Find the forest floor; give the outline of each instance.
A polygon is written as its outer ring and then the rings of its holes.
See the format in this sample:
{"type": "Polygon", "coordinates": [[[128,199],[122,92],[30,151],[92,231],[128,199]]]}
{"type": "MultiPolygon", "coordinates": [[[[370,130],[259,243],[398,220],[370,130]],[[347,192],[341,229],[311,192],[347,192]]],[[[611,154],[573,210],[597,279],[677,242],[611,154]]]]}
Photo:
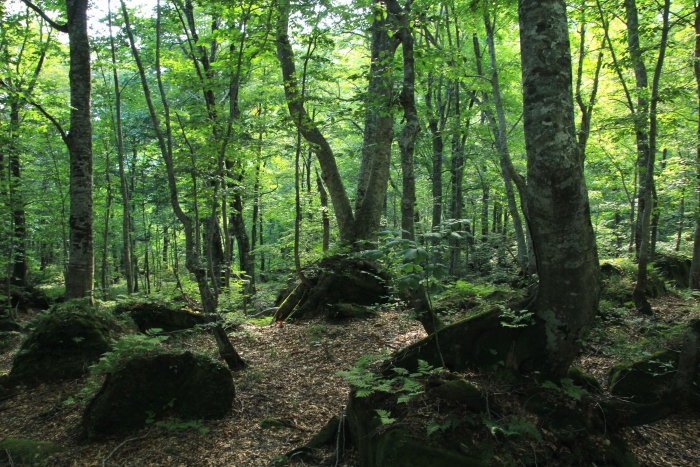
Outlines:
{"type": "MultiPolygon", "coordinates": [[[[305,443],[334,415],[340,415],[347,398],[349,386],[336,372],[350,368],[361,355],[398,350],[426,336],[420,325],[401,313],[390,309],[371,319],[338,323],[308,321],[292,324],[262,326],[247,324],[229,334],[234,345],[251,367],[234,375],[237,395],[232,412],[223,420],[202,422],[201,429],[180,429],[152,426],[126,436],[98,443],[79,444],[78,435],[83,406],[79,403],[68,403],[86,383],[84,379],[26,389],[14,397],[0,401],[0,438],[12,437],[55,442],[68,450],[49,459],[50,466],[268,466],[276,458],[305,443]],[[288,427],[262,429],[259,424],[266,418],[281,419],[288,427]]],[[[663,421],[626,431],[626,438],[642,467],[661,466],[700,466],[700,413],[686,410],[663,421]]],[[[652,301],[657,313],[654,324],[633,312],[606,324],[607,339],[594,339],[585,346],[575,364],[597,377],[605,387],[609,368],[622,359],[619,352],[611,351],[611,341],[625,342],[638,341],[651,325],[672,325],[700,315],[697,304],[671,296],[652,301]]],[[[214,342],[207,334],[179,338],[171,344],[214,354],[214,342]]],[[[0,375],[8,372],[17,346],[0,354],[0,375]]],[[[322,453],[326,460],[321,465],[336,466],[333,446],[322,453]]],[[[357,466],[357,461],[351,451],[350,456],[340,462],[338,466],[357,466]]]]}

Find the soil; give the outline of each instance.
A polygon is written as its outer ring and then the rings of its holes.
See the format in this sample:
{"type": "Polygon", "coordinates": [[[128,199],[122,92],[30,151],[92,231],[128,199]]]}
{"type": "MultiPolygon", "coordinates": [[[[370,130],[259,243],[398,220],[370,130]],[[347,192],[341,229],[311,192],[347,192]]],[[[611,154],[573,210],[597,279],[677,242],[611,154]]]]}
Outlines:
{"type": "MultiPolygon", "coordinates": [[[[398,350],[426,336],[419,323],[390,308],[371,318],[335,323],[313,320],[281,325],[261,326],[249,324],[229,334],[236,349],[251,367],[235,375],[236,393],[233,411],[222,421],[203,421],[199,428],[178,429],[174,427],[151,426],[129,435],[89,444],[78,443],[83,405],[63,403],[75,396],[85,383],[85,378],[27,389],[17,396],[0,401],[0,439],[8,436],[54,442],[69,449],[49,460],[50,466],[225,466],[269,466],[272,460],[306,443],[334,415],[339,415],[348,399],[349,385],[335,373],[350,367],[363,354],[398,350]],[[272,418],[282,421],[277,428],[260,428],[260,422],[272,418]]],[[[685,410],[663,421],[625,431],[625,437],[642,467],[663,466],[700,466],[700,414],[692,410],[685,410]]],[[[585,346],[575,365],[596,376],[607,390],[607,370],[622,359],[601,344],[591,343],[585,346]]],[[[673,297],[652,300],[659,322],[672,324],[698,316],[697,304],[673,297]]],[[[216,355],[215,344],[208,334],[180,338],[179,347],[216,355]]],[[[629,316],[618,325],[634,338],[642,337],[649,325],[648,319],[629,311],[629,316]]],[[[0,375],[8,372],[18,345],[0,355],[0,375]]],[[[324,460],[318,465],[335,466],[334,446],[322,450],[324,460]]],[[[338,466],[358,466],[357,455],[351,452],[338,466]]]]}

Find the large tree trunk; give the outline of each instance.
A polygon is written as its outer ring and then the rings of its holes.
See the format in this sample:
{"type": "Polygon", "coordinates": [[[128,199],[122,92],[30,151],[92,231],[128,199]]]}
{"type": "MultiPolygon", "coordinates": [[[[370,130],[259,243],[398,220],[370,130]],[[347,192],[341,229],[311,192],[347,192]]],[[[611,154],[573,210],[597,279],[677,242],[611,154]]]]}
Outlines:
{"type": "Polygon", "coordinates": [[[696,93],[698,113],[697,132],[696,136],[697,140],[696,155],[696,190],[698,198],[698,206],[695,213],[695,225],[693,245],[693,253],[690,272],[689,284],[690,288],[696,290],[700,289],[700,7],[696,8],[694,28],[695,28],[695,42],[693,66],[694,74],[696,82],[696,93]]]}
{"type": "Polygon", "coordinates": [[[577,143],[574,123],[571,62],[565,1],[560,0],[521,0],[519,6],[525,137],[528,163],[527,190],[528,219],[538,263],[539,287],[531,309],[543,325],[547,351],[533,367],[545,374],[564,374],[575,356],[592,325],[597,309],[600,290],[599,268],[595,237],[590,219],[589,204],[583,169],[583,156],[577,143]]]}
{"type": "Polygon", "coordinates": [[[385,13],[382,0],[374,0],[372,7],[376,16],[371,27],[371,60],[367,93],[366,111],[362,155],[357,184],[356,197],[354,240],[367,240],[371,242],[378,231],[388,184],[392,143],[394,135],[393,94],[393,81],[391,73],[395,51],[398,44],[395,37],[388,34],[396,20],[395,16],[401,9],[397,2],[388,2],[385,13]]]}
{"type": "Polygon", "coordinates": [[[70,160],[69,259],[65,298],[92,297],[94,277],[93,188],[91,89],[90,47],[87,24],[88,0],[67,0],[68,33],[70,54],[69,75],[71,100],[70,123],[70,131],[67,138],[70,160]]]}

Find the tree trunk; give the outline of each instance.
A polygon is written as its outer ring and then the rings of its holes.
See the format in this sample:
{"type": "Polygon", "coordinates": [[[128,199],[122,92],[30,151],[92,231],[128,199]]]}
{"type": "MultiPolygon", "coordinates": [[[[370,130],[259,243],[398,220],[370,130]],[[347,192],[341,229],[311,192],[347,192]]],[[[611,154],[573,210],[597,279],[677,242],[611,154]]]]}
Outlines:
{"type": "Polygon", "coordinates": [[[532,308],[543,327],[546,344],[546,353],[532,362],[532,366],[544,374],[564,374],[580,348],[582,340],[591,328],[597,309],[600,291],[600,276],[595,236],[590,219],[589,203],[583,168],[583,156],[577,143],[574,122],[571,61],[565,1],[559,0],[520,0],[519,9],[525,137],[528,162],[527,195],[528,222],[538,262],[539,286],[532,308]]]}
{"type": "Polygon", "coordinates": [[[122,226],[122,233],[123,239],[122,243],[124,252],[124,267],[127,286],[127,294],[133,293],[134,289],[133,276],[133,272],[131,264],[130,230],[131,222],[130,218],[128,185],[124,165],[124,147],[121,114],[121,93],[117,68],[115,47],[112,32],[112,27],[111,6],[108,1],[108,16],[110,36],[110,47],[112,63],[115,100],[116,128],[115,128],[117,140],[117,153],[122,201],[122,211],[123,215],[122,226]]]}
{"type": "MultiPolygon", "coordinates": [[[[322,212],[323,239],[322,242],[322,251],[328,251],[330,242],[330,220],[328,214],[328,197],[321,178],[317,173],[316,180],[319,193],[322,212]]],[[[264,261],[261,257],[261,269],[264,261]]],[[[261,242],[262,240],[262,225],[261,227],[261,242]]]]}
{"type": "MultiPolygon", "coordinates": [[[[649,114],[649,148],[645,178],[645,203],[646,209],[641,213],[643,217],[640,246],[638,254],[638,261],[637,282],[633,291],[634,304],[642,314],[654,314],[645,296],[647,281],[647,265],[649,261],[650,247],[650,228],[652,214],[654,182],[654,170],[657,130],[657,108],[659,97],[659,83],[666,50],[669,26],[669,20],[670,0],[665,0],[663,11],[663,25],[659,53],[652,82],[651,99],[649,114]]],[[[627,0],[628,3],[635,0],[627,0]]]]}
{"type": "Polygon", "coordinates": [[[696,84],[696,94],[698,113],[698,118],[696,134],[696,167],[695,190],[697,194],[698,204],[695,213],[695,226],[693,238],[693,252],[690,271],[689,284],[690,289],[696,290],[700,289],[700,7],[696,7],[694,26],[695,32],[695,41],[693,67],[696,84]]]}
{"type": "MultiPolygon", "coordinates": [[[[502,177],[505,185],[509,213],[513,219],[517,248],[517,261],[524,269],[526,251],[525,236],[514,193],[511,174],[515,171],[512,165],[507,140],[507,126],[504,107],[501,98],[494,38],[494,27],[488,16],[484,16],[491,69],[491,81],[497,120],[493,118],[490,111],[485,112],[491,124],[498,152],[502,177]]],[[[480,48],[475,34],[474,39],[474,52],[480,54],[480,48]]],[[[477,65],[480,69],[480,56],[477,54],[477,65]]],[[[488,96],[484,92],[484,100],[488,96]]]]}
{"type": "Polygon", "coordinates": [[[637,148],[637,170],[639,175],[638,180],[639,185],[638,196],[637,219],[635,231],[635,245],[637,257],[639,256],[643,237],[644,211],[647,205],[647,190],[650,186],[646,179],[648,172],[647,167],[650,154],[648,129],[649,131],[649,104],[645,93],[648,83],[647,71],[643,59],[639,36],[639,21],[636,0],[624,0],[626,15],[628,48],[634,69],[638,97],[636,109],[633,113],[635,125],[635,133],[637,148]]]}
{"type": "Polygon", "coordinates": [[[67,137],[70,161],[69,260],[65,295],[67,299],[86,297],[92,300],[94,275],[93,192],[92,125],[91,102],[91,84],[90,47],[87,28],[87,0],[66,0],[70,57],[69,74],[71,101],[70,120],[70,131],[67,137]]]}
{"type": "MultiPolygon", "coordinates": [[[[160,61],[160,28],[161,14],[160,3],[157,4],[155,69],[165,122],[165,134],[163,133],[158,115],[153,104],[145,70],[136,45],[130,25],[128,12],[124,0],[120,0],[128,39],[140,76],[144,95],[158,143],[166,168],[171,205],[175,215],[183,226],[185,234],[185,254],[187,270],[196,278],[204,311],[211,316],[216,316],[217,304],[206,277],[206,270],[201,263],[199,251],[195,247],[195,230],[192,220],[183,210],[179,202],[179,197],[173,159],[172,130],[168,103],[162,81],[160,61]]],[[[246,364],[237,353],[230,342],[220,322],[216,322],[213,331],[220,355],[227,363],[230,369],[235,371],[245,368],[246,364]]]]}
{"type": "Polygon", "coordinates": [[[20,287],[26,287],[28,282],[27,239],[27,234],[24,203],[21,188],[20,150],[17,146],[18,131],[20,124],[19,112],[20,104],[17,100],[13,100],[10,105],[10,130],[9,155],[9,188],[13,227],[12,262],[11,284],[20,287]]]}

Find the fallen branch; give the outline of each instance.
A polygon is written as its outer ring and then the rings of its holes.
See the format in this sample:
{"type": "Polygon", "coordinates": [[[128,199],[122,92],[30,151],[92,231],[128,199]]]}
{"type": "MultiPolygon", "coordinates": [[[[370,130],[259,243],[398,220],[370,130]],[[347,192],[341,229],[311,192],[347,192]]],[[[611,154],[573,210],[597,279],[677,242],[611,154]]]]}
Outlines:
{"type": "Polygon", "coordinates": [[[104,458],[102,462],[102,467],[105,467],[106,461],[114,455],[121,447],[130,442],[143,439],[149,436],[149,435],[153,429],[152,427],[146,434],[140,437],[131,438],[124,441],[113,449],[109,454],[109,455],[104,458]]]}

